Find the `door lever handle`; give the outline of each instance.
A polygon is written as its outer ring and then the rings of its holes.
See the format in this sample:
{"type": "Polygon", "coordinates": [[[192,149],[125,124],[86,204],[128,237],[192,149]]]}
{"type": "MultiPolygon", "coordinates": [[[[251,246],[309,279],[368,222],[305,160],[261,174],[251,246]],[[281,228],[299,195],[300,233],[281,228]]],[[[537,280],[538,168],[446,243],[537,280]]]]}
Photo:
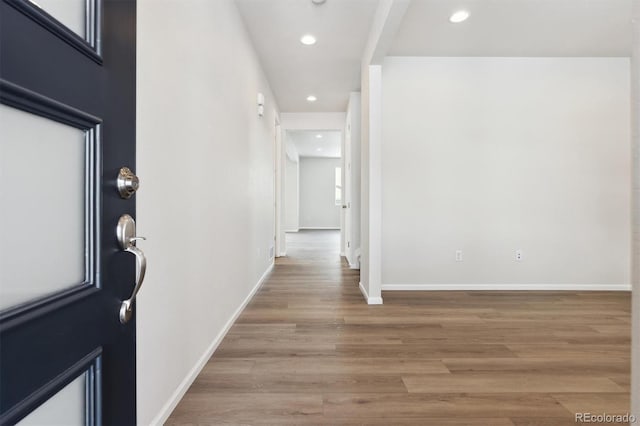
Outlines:
{"type": "Polygon", "coordinates": [[[130,216],[126,214],[119,219],[117,230],[117,235],[120,246],[125,252],[132,253],[136,258],[136,270],[135,285],[131,297],[125,300],[121,304],[119,314],[119,319],[122,324],[126,324],[131,318],[133,314],[133,305],[137,295],[142,285],[146,271],[146,257],[143,251],[136,246],[136,241],[143,240],[147,238],[135,236],[136,228],[134,219],[130,216]]]}
{"type": "Polygon", "coordinates": [[[142,250],[141,250],[133,244],[124,251],[134,254],[136,258],[136,277],[135,286],[131,296],[129,299],[123,301],[120,308],[119,317],[121,323],[126,324],[131,319],[133,312],[133,304],[142,285],[146,271],[146,258],[142,250]]]}

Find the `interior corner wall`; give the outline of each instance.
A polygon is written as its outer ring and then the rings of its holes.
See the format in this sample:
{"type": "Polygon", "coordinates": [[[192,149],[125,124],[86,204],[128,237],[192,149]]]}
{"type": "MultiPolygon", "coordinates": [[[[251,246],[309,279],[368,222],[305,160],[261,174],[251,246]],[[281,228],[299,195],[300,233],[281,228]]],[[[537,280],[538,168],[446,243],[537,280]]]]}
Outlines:
{"type": "Polygon", "coordinates": [[[269,253],[274,241],[274,181],[273,177],[276,105],[273,95],[233,0],[138,0],[137,13],[138,72],[137,93],[137,173],[141,179],[141,187],[136,196],[138,233],[149,238],[140,245],[147,255],[149,266],[137,303],[137,387],[138,425],[162,424],[186,390],[273,262],[269,253]],[[265,116],[257,117],[256,94],[265,94],[265,116]],[[198,41],[206,40],[206,48],[198,41]]]}
{"type": "Polygon", "coordinates": [[[350,96],[347,115],[347,125],[345,129],[345,134],[349,141],[347,145],[349,152],[344,154],[347,159],[347,169],[348,177],[345,181],[347,184],[346,200],[349,206],[349,231],[347,236],[348,246],[346,253],[347,260],[352,267],[358,266],[358,257],[360,250],[361,188],[361,154],[360,150],[361,142],[361,94],[358,92],[352,92],[350,96]]]}
{"type": "Polygon", "coordinates": [[[640,0],[634,0],[633,7],[633,47],[631,68],[632,100],[631,106],[632,124],[632,153],[633,163],[632,186],[632,285],[632,362],[631,371],[632,375],[631,392],[631,412],[640,419],[640,0]]]}
{"type": "Polygon", "coordinates": [[[300,226],[299,223],[299,163],[286,156],[285,179],[285,224],[284,226],[285,232],[297,232],[300,226]]]}
{"type": "Polygon", "coordinates": [[[360,282],[359,287],[368,304],[382,304],[382,193],[381,189],[382,175],[381,163],[382,133],[382,63],[393,42],[411,0],[379,0],[363,53],[361,65],[361,205],[360,282]]]}
{"type": "Polygon", "coordinates": [[[630,289],[630,128],[629,58],[447,58],[393,57],[385,59],[383,77],[383,145],[382,149],[383,199],[383,289],[478,288],[497,286],[516,289],[630,289]],[[456,263],[455,250],[463,251],[463,260],[456,263]],[[515,250],[522,250],[523,261],[516,261],[515,250]]]}
{"type": "Polygon", "coordinates": [[[370,120],[369,113],[369,64],[363,66],[361,74],[361,156],[361,183],[360,188],[361,192],[360,199],[361,212],[360,219],[360,251],[361,255],[360,266],[360,289],[364,293],[364,297],[368,300],[370,263],[369,258],[369,184],[369,124],[370,120]]]}
{"type": "Polygon", "coordinates": [[[335,204],[335,169],[341,166],[341,158],[300,157],[299,170],[299,219],[300,229],[340,229],[340,222],[341,206],[335,204]]]}
{"type": "Polygon", "coordinates": [[[361,217],[361,226],[360,245],[361,251],[360,274],[360,289],[369,304],[382,304],[381,292],[382,288],[382,248],[381,231],[382,205],[381,200],[382,166],[382,65],[366,65],[362,66],[361,91],[361,217]]]}

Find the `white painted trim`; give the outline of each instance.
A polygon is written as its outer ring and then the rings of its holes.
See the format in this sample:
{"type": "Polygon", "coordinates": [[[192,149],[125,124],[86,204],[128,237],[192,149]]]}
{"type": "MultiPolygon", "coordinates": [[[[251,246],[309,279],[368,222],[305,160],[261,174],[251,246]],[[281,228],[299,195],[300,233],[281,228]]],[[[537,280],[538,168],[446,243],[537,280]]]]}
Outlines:
{"type": "Polygon", "coordinates": [[[368,291],[375,297],[381,297],[382,285],[382,265],[383,261],[382,254],[382,104],[382,65],[370,65],[368,69],[369,75],[369,129],[369,203],[368,208],[369,238],[368,259],[366,263],[369,269],[368,278],[368,291]]]}
{"type": "Polygon", "coordinates": [[[280,257],[286,257],[286,252],[282,252],[277,256],[280,257]]]}
{"type": "Polygon", "coordinates": [[[350,269],[360,269],[360,254],[359,256],[360,249],[358,248],[354,254],[355,260],[352,262],[348,260],[349,265],[350,269]]]}
{"type": "Polygon", "coordinates": [[[369,296],[365,288],[361,282],[359,282],[359,288],[365,299],[369,305],[382,305],[383,301],[382,297],[369,297],[369,296]]]}
{"type": "Polygon", "coordinates": [[[277,116],[274,125],[274,196],[275,201],[274,206],[274,253],[278,253],[282,251],[286,251],[286,241],[284,229],[284,208],[285,204],[284,199],[285,195],[284,190],[284,184],[286,157],[284,151],[284,147],[282,135],[282,130],[279,119],[277,116]]]}
{"type": "Polygon", "coordinates": [[[299,228],[295,228],[297,229],[288,229],[283,232],[287,233],[295,233],[299,232],[299,228]]]}
{"type": "Polygon", "coordinates": [[[269,273],[273,270],[274,264],[273,262],[263,274],[257,283],[231,317],[220,332],[209,346],[171,396],[151,423],[151,425],[162,425],[164,424],[209,360],[224,338],[236,320],[264,282],[269,273]]]}
{"type": "Polygon", "coordinates": [[[298,229],[303,230],[340,230],[340,228],[338,227],[301,227],[298,229]]]}
{"type": "Polygon", "coordinates": [[[382,291],[483,291],[497,291],[501,290],[506,291],[631,291],[631,284],[510,284],[505,284],[382,284],[382,291]]]}

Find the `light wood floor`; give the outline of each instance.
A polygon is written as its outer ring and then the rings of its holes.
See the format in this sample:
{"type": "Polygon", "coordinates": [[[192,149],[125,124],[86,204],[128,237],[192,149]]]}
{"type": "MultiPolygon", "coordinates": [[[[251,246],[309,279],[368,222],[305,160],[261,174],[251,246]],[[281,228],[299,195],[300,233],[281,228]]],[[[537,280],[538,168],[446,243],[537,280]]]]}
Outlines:
{"type": "Polygon", "coordinates": [[[630,352],[630,293],[618,292],[385,292],[383,306],[366,306],[358,288],[358,273],[342,264],[337,251],[339,233],[315,231],[289,234],[288,257],[279,259],[272,274],[243,313],[167,422],[172,425],[201,424],[316,425],[492,425],[540,426],[575,425],[574,412],[625,413],[629,410],[630,352]]]}

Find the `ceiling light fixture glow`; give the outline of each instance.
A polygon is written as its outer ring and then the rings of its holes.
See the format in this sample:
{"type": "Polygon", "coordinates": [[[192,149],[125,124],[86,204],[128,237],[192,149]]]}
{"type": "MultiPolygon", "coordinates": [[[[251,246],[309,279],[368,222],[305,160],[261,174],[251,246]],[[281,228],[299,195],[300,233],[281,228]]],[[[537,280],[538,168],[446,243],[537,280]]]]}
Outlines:
{"type": "Polygon", "coordinates": [[[465,21],[469,18],[470,14],[468,11],[464,10],[460,10],[455,12],[450,16],[449,21],[452,23],[460,23],[465,21]]]}
{"type": "Polygon", "coordinates": [[[320,148],[317,148],[316,151],[318,152],[320,152],[324,149],[320,148]]]}
{"type": "Polygon", "coordinates": [[[305,34],[300,38],[300,42],[305,45],[313,45],[317,42],[316,37],[310,34],[305,34]]]}
{"type": "Polygon", "coordinates": [[[322,134],[318,134],[317,133],[316,138],[320,139],[324,137],[323,136],[322,134]]]}
{"type": "Polygon", "coordinates": [[[305,99],[309,102],[313,102],[317,101],[317,97],[313,95],[310,95],[305,99]]]}

